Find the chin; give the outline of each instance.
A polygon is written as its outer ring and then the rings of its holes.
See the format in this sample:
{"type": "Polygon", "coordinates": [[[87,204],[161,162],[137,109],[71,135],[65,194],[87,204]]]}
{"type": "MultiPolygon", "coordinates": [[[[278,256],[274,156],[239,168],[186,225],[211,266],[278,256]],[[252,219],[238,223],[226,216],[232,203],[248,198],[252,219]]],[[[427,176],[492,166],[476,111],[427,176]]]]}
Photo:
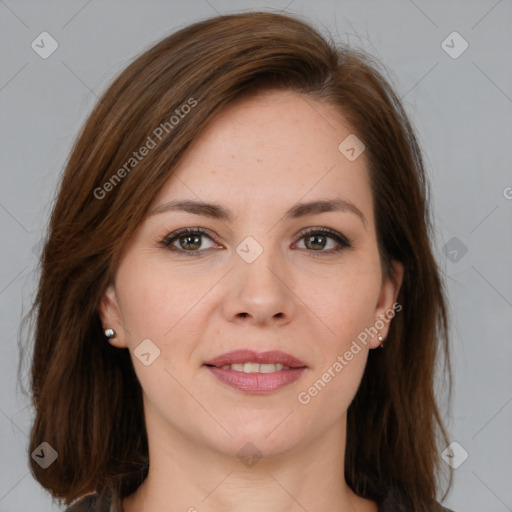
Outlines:
{"type": "Polygon", "coordinates": [[[239,458],[241,461],[245,458],[265,458],[278,457],[295,448],[302,441],[302,436],[296,435],[288,429],[279,427],[275,429],[279,422],[271,424],[262,422],[260,427],[254,425],[242,424],[237,428],[233,425],[228,429],[234,437],[226,435],[214,440],[210,439],[210,443],[214,445],[216,450],[230,456],[239,458]]]}

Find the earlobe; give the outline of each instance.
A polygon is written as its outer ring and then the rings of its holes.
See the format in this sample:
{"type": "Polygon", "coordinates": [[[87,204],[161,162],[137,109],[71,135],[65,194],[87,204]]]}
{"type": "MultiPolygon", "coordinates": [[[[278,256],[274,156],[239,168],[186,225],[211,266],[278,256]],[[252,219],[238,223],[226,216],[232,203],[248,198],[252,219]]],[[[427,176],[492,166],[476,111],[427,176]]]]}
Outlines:
{"type": "Polygon", "coordinates": [[[114,336],[105,334],[105,341],[118,348],[126,348],[125,339],[124,339],[120,312],[116,292],[114,285],[110,285],[106,290],[100,301],[98,308],[98,312],[104,332],[110,329],[116,334],[114,336]]]}

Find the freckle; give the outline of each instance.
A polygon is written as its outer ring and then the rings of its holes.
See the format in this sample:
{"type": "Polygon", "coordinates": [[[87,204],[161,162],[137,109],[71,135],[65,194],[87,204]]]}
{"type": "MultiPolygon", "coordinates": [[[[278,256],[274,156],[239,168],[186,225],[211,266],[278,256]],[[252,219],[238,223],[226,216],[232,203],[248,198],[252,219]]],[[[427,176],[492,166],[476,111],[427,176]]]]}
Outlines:
{"type": "Polygon", "coordinates": [[[261,159],[257,158],[257,162],[261,163],[263,161],[261,159]]]}

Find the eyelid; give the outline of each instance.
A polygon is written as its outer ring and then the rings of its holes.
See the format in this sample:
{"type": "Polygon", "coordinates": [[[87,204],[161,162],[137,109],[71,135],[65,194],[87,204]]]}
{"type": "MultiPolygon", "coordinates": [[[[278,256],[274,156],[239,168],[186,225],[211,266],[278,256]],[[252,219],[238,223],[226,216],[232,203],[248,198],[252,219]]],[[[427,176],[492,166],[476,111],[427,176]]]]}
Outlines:
{"type": "Polygon", "coordinates": [[[339,232],[333,229],[325,227],[318,226],[316,227],[310,227],[302,229],[296,236],[296,239],[299,240],[303,237],[311,233],[319,233],[327,235],[337,241],[338,243],[350,246],[352,245],[350,241],[346,236],[339,232]]]}
{"type": "MultiPolygon", "coordinates": [[[[209,230],[205,228],[197,227],[186,227],[173,231],[164,237],[159,243],[167,247],[176,239],[183,235],[194,233],[199,233],[206,236],[216,243],[216,236],[209,230]]],[[[195,252],[193,251],[186,251],[189,252],[195,252]]],[[[203,252],[201,251],[194,251],[197,252],[203,252]]],[[[180,252],[186,252],[185,250],[180,252]]]]}
{"type": "MultiPolygon", "coordinates": [[[[353,249],[352,242],[344,235],[335,230],[325,227],[317,226],[304,228],[295,235],[293,245],[309,234],[322,234],[333,240],[338,244],[337,248],[326,251],[316,251],[309,249],[301,249],[315,256],[334,254],[343,250],[353,249]]],[[[174,231],[167,235],[159,243],[167,249],[177,239],[182,235],[198,233],[205,236],[215,243],[219,245],[216,235],[208,229],[199,227],[186,227],[174,231]]],[[[173,252],[183,253],[187,255],[200,254],[207,251],[205,250],[188,251],[181,249],[175,248],[173,252]]]]}

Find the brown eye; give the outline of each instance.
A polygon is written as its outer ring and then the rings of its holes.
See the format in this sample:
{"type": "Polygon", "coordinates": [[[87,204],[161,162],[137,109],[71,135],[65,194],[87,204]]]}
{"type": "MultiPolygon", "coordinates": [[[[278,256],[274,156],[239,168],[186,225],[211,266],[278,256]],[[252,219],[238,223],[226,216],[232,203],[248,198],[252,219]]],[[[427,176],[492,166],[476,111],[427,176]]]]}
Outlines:
{"type": "Polygon", "coordinates": [[[328,239],[329,238],[324,235],[315,234],[313,235],[309,235],[303,238],[305,239],[305,244],[307,248],[312,250],[321,249],[325,248],[328,239]]]}
{"type": "Polygon", "coordinates": [[[305,249],[311,253],[330,254],[338,252],[344,249],[352,247],[349,241],[344,236],[337,232],[328,228],[317,228],[301,234],[300,240],[304,240],[305,249]],[[331,240],[330,247],[329,246],[329,240],[331,240]],[[328,250],[323,250],[327,247],[328,250]]]}
{"type": "Polygon", "coordinates": [[[181,248],[188,250],[195,249],[200,249],[202,241],[201,240],[202,235],[192,235],[186,234],[188,235],[183,235],[179,236],[177,240],[179,241],[181,248]]]}
{"type": "Polygon", "coordinates": [[[165,247],[174,252],[183,253],[187,255],[195,255],[201,253],[200,249],[208,249],[212,247],[204,247],[204,243],[203,238],[210,240],[213,244],[213,240],[206,230],[199,228],[186,228],[170,234],[160,243],[165,247]]]}

